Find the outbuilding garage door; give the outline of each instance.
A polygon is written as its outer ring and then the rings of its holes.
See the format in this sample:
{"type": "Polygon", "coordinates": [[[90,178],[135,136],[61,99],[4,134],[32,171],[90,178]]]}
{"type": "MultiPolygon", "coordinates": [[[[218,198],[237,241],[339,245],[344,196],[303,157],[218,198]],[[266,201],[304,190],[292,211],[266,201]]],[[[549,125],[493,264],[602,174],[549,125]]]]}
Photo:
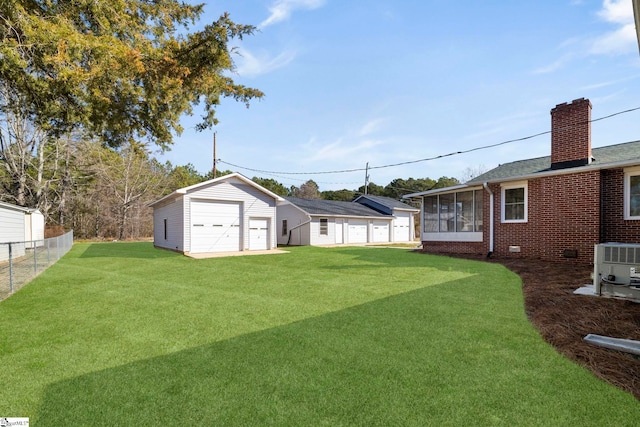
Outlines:
{"type": "Polygon", "coordinates": [[[394,219],[394,242],[406,242],[410,241],[410,218],[405,216],[401,216],[394,219]]]}
{"type": "Polygon", "coordinates": [[[348,243],[367,243],[367,221],[350,221],[348,227],[348,243]]]}
{"type": "Polygon", "coordinates": [[[389,242],[389,224],[386,222],[373,222],[373,242],[389,242]]]}
{"type": "Polygon", "coordinates": [[[241,232],[240,209],[240,203],[231,202],[191,201],[191,253],[222,252],[241,251],[240,240],[241,232]]]}
{"type": "Polygon", "coordinates": [[[268,219],[250,219],[249,224],[249,236],[250,240],[249,245],[250,250],[268,250],[268,219]]]}

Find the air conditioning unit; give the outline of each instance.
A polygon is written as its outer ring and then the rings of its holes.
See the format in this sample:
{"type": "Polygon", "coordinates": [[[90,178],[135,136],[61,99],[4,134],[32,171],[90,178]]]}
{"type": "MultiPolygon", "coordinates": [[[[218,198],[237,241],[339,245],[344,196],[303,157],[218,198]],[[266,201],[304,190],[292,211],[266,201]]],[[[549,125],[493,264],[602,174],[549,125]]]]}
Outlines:
{"type": "Polygon", "coordinates": [[[598,295],[636,300],[640,300],[640,244],[612,243],[604,243],[595,245],[594,258],[594,273],[593,277],[595,292],[598,295]]]}

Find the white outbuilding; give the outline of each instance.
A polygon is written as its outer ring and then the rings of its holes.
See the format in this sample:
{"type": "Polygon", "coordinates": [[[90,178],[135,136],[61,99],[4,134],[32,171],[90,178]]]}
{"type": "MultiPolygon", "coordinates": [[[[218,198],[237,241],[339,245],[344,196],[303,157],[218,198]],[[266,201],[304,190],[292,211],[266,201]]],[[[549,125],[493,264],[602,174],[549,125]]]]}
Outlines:
{"type": "Polygon", "coordinates": [[[44,216],[39,210],[17,206],[8,203],[0,202],[0,261],[9,259],[9,247],[8,243],[12,243],[12,257],[16,257],[25,256],[25,248],[31,248],[39,242],[42,242],[44,238],[44,216]]]}
{"type": "Polygon", "coordinates": [[[364,205],[352,202],[286,197],[284,202],[278,204],[278,240],[281,245],[310,245],[314,246],[329,245],[342,245],[376,243],[388,243],[392,241],[392,216],[380,213],[364,205]]]}
{"type": "Polygon", "coordinates": [[[381,213],[393,216],[392,226],[393,230],[391,234],[393,242],[413,242],[415,238],[415,215],[419,213],[420,209],[391,198],[382,196],[366,195],[361,195],[353,201],[362,204],[381,213]]]}
{"type": "Polygon", "coordinates": [[[177,190],[149,205],[153,208],[154,238],[154,246],[189,254],[269,250],[277,248],[276,227],[276,205],[284,199],[237,172],[177,190]]]}

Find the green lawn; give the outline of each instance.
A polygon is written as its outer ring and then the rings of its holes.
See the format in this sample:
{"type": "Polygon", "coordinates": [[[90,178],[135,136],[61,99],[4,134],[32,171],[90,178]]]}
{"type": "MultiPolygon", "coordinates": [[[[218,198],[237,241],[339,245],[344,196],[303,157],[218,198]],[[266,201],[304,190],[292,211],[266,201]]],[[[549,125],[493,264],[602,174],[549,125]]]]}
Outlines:
{"type": "Polygon", "coordinates": [[[520,278],[499,265],[424,255],[394,248],[288,248],[288,254],[193,260],[174,253],[154,249],[150,243],[82,243],[22,290],[0,304],[0,417],[29,417],[33,425],[133,425],[276,425],[379,426],[432,425],[571,426],[638,425],[640,401],[600,380],[559,355],[541,339],[524,316],[520,278]]]}

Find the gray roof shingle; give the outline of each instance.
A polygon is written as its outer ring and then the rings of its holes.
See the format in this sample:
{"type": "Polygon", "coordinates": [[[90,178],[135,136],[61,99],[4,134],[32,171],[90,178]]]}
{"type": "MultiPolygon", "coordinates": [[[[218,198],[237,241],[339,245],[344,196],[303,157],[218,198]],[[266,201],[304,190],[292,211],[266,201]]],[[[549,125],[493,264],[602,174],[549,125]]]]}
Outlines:
{"type": "MultiPolygon", "coordinates": [[[[537,173],[550,171],[551,163],[551,156],[547,156],[536,158],[512,162],[501,165],[493,169],[470,180],[465,184],[473,184],[498,181],[521,176],[531,175],[537,173]]],[[[592,155],[595,160],[589,165],[584,167],[601,168],[609,164],[614,164],[620,162],[637,160],[640,165],[640,141],[635,141],[626,143],[596,148],[592,149],[592,155]]]]}
{"type": "Polygon", "coordinates": [[[311,215],[347,216],[376,217],[389,218],[389,215],[385,215],[358,203],[316,199],[305,199],[293,197],[285,197],[285,199],[311,215]]]}
{"type": "Polygon", "coordinates": [[[401,209],[417,211],[418,209],[412,206],[402,202],[389,197],[369,195],[363,195],[357,198],[365,198],[384,206],[388,207],[392,209],[401,209]]]}

